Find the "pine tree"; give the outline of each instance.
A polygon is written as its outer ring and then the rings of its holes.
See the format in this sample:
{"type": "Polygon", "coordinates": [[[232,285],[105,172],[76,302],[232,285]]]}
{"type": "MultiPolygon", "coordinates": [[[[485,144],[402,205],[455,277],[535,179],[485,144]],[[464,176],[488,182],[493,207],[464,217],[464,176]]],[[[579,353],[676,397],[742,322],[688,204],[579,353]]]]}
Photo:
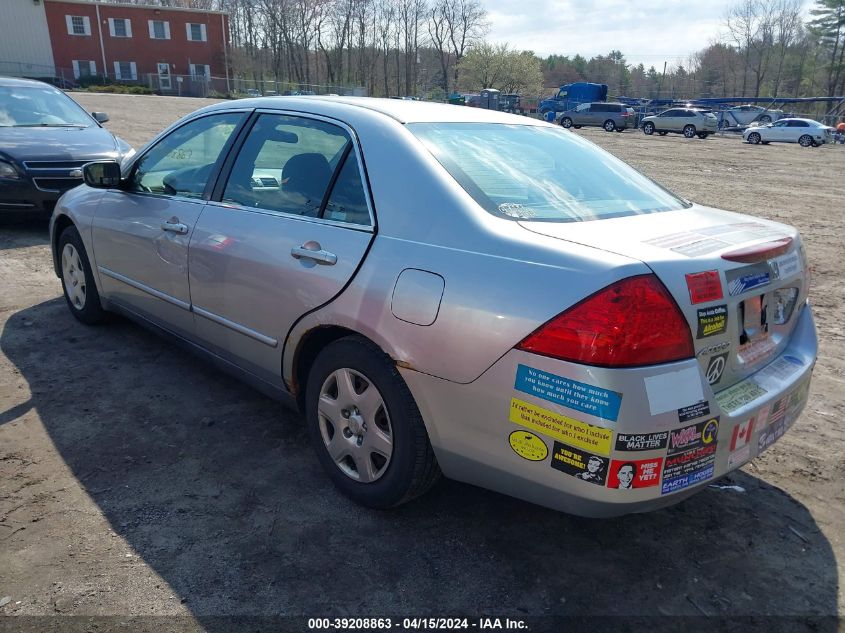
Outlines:
{"type": "Polygon", "coordinates": [[[828,96],[834,97],[841,78],[845,80],[845,0],[817,0],[816,7],[810,12],[813,17],[809,25],[819,39],[820,46],[824,48],[829,54],[828,76],[827,80],[828,96]]]}

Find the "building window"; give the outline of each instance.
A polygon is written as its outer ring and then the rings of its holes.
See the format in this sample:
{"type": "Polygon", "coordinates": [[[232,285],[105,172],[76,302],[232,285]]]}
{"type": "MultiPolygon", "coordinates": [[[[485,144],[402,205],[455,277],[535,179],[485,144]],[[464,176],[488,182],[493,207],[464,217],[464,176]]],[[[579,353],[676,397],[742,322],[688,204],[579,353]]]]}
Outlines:
{"type": "Polygon", "coordinates": [[[137,80],[137,70],[135,62],[125,62],[117,61],[114,62],[115,78],[119,80],[137,80]]]}
{"type": "Polygon", "coordinates": [[[90,22],[90,18],[86,16],[74,16],[66,15],[66,22],[68,34],[79,36],[91,36],[90,22]]]}
{"type": "Polygon", "coordinates": [[[74,76],[77,79],[95,76],[96,74],[96,63],[91,60],[72,60],[74,76]]]}
{"type": "Polygon", "coordinates": [[[210,80],[210,65],[196,64],[189,64],[189,69],[192,79],[206,81],[210,80]]]}
{"type": "Polygon", "coordinates": [[[189,41],[207,41],[207,33],[205,24],[193,23],[187,23],[186,25],[187,37],[189,41]]]}
{"type": "Polygon", "coordinates": [[[108,19],[110,35],[113,37],[128,38],[132,37],[131,21],[129,19],[113,18],[108,19]]]}
{"type": "Polygon", "coordinates": [[[149,35],[151,39],[164,39],[168,40],[171,39],[170,32],[169,21],[148,20],[149,28],[149,35]]]}

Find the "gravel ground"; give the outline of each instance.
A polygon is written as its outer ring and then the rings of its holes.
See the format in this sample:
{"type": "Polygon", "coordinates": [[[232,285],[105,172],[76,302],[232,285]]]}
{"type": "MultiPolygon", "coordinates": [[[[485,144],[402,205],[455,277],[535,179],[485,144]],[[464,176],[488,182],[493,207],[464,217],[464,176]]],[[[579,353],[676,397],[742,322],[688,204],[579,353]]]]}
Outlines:
{"type": "MultiPolygon", "coordinates": [[[[581,133],[690,200],[795,224],[802,231],[813,270],[812,298],[822,345],[809,403],[800,421],[771,450],[722,482],[745,490],[708,488],[680,505],[659,512],[600,521],[567,516],[470,486],[444,480],[421,500],[392,512],[375,512],[353,505],[332,488],[312,453],[300,417],[129,322],[118,320],[105,328],[85,328],[69,315],[51,266],[45,222],[0,219],[0,605],[0,615],[122,616],[98,621],[91,630],[136,629],[233,631],[236,623],[217,616],[294,616],[284,622],[305,630],[304,617],[450,615],[514,617],[612,614],[621,617],[666,615],[795,616],[790,629],[837,631],[838,621],[808,618],[843,614],[845,602],[838,575],[845,565],[845,459],[843,453],[845,402],[842,307],[845,302],[845,261],[842,180],[845,169],[845,147],[810,149],[784,145],[747,146],[734,139],[687,139],[580,129],[581,133]],[[185,616],[177,620],[133,619],[151,615],[185,616]]],[[[110,113],[108,127],[138,147],[171,121],[211,101],[171,98],[80,94],[84,107],[110,113]]],[[[71,630],[84,619],[0,618],[0,629],[71,630]]]]}

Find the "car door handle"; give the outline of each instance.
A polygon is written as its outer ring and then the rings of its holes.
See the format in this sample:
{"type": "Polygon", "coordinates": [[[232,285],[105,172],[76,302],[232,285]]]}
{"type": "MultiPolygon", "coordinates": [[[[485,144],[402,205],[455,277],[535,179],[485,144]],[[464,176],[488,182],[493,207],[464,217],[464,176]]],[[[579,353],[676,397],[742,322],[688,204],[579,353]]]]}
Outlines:
{"type": "Polygon", "coordinates": [[[310,259],[322,265],[335,265],[337,261],[337,256],[333,253],[331,253],[320,248],[319,245],[313,242],[309,242],[300,247],[295,247],[291,249],[291,256],[297,259],[310,259]],[[316,249],[312,246],[316,244],[316,249]],[[312,248],[307,247],[311,244],[312,248]]]}
{"type": "Polygon", "coordinates": [[[178,222],[178,219],[174,217],[167,221],[162,222],[161,226],[161,230],[175,233],[180,235],[184,235],[188,233],[188,225],[178,222]]]}

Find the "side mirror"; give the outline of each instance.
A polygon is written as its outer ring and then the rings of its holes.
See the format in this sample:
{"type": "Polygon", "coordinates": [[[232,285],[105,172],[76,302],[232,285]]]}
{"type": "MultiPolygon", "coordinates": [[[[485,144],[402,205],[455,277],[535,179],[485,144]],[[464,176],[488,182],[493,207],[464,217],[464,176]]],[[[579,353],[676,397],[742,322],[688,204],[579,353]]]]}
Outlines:
{"type": "Polygon", "coordinates": [[[83,165],[83,179],[85,184],[91,187],[104,189],[115,188],[119,186],[121,178],[120,164],[113,162],[93,162],[83,165]]]}
{"type": "Polygon", "coordinates": [[[97,122],[102,123],[109,122],[110,118],[107,113],[103,112],[91,112],[92,116],[97,122]]]}

